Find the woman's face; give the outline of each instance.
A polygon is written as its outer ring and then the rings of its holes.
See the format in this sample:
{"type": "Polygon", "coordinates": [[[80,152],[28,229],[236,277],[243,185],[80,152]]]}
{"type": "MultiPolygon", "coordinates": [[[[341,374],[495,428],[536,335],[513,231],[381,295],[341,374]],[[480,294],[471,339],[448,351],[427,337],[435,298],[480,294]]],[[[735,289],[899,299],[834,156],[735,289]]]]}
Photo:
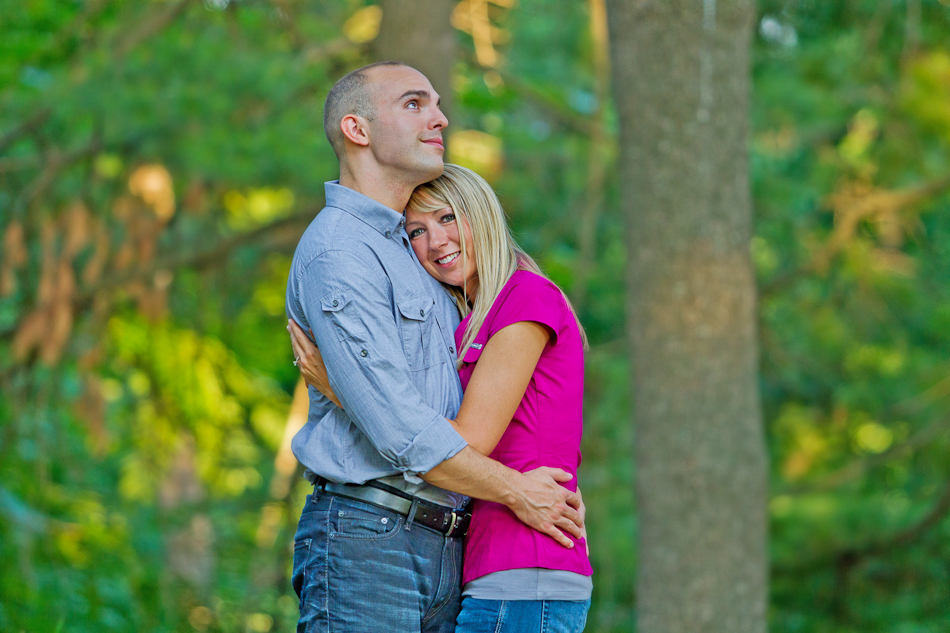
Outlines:
{"type": "Polygon", "coordinates": [[[477,286],[477,265],[470,228],[466,221],[458,222],[452,207],[445,207],[434,212],[424,213],[406,210],[406,229],[417,257],[429,274],[441,282],[450,285],[460,287],[464,285],[469,296],[474,296],[477,286]],[[462,244],[461,238],[465,240],[466,256],[464,263],[461,252],[462,244]],[[458,229],[462,223],[462,236],[458,229]]]}

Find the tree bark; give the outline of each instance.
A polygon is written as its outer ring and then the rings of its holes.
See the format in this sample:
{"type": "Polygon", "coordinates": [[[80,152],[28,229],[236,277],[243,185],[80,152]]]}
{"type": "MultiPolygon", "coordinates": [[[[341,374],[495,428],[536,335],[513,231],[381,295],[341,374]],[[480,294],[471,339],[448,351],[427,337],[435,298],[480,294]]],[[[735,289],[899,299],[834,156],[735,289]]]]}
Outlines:
{"type": "Polygon", "coordinates": [[[613,88],[620,124],[620,178],[628,245],[628,327],[632,353],[638,513],[637,629],[640,633],[759,632],[766,631],[767,585],[767,467],[757,380],[756,295],[749,253],[751,213],[746,142],[750,83],[750,42],[755,5],[749,0],[608,0],[613,88]]]}
{"type": "Polygon", "coordinates": [[[382,0],[381,7],[383,12],[379,35],[372,44],[372,52],[376,61],[394,60],[403,62],[423,73],[429,80],[442,99],[441,108],[451,123],[453,102],[451,78],[456,52],[456,34],[451,25],[451,15],[455,3],[451,0],[382,0]]]}

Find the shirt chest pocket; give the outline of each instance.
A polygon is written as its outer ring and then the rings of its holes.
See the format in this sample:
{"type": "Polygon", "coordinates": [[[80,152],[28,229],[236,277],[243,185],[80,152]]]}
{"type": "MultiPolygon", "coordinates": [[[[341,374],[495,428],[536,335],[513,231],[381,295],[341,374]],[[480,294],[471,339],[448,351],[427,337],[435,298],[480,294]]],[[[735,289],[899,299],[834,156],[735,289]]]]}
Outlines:
{"type": "Polygon", "coordinates": [[[443,362],[443,355],[438,348],[438,326],[432,313],[435,307],[434,301],[431,297],[423,296],[410,296],[397,301],[397,310],[399,317],[399,333],[403,350],[411,370],[421,370],[443,362]]]}

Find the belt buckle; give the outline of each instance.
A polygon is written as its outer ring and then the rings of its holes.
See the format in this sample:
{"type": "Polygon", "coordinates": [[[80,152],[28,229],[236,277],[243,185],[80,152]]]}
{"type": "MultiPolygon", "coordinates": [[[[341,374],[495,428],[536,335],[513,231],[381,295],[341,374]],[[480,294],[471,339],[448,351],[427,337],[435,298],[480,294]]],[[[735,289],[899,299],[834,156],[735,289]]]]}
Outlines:
{"type": "Polygon", "coordinates": [[[465,509],[456,509],[452,511],[452,519],[446,533],[447,536],[452,537],[456,536],[456,530],[460,532],[459,536],[465,536],[468,528],[468,519],[470,519],[470,515],[465,509]]]}
{"type": "Polygon", "coordinates": [[[446,532],[446,537],[453,537],[453,532],[458,520],[458,516],[454,509],[451,514],[451,521],[446,532]]]}

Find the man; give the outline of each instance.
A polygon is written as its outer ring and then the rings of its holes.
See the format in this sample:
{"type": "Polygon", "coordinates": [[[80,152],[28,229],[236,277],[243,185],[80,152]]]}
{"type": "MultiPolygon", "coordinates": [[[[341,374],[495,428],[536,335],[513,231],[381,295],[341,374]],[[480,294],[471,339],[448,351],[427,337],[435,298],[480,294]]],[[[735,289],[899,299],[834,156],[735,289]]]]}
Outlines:
{"type": "Polygon", "coordinates": [[[293,440],[293,451],[315,485],[302,514],[295,540],[293,583],[301,601],[298,631],[452,632],[459,607],[461,543],[470,516],[460,510],[468,495],[505,504],[525,523],[570,546],[561,529],[579,536],[578,497],[556,483],[571,476],[551,468],[523,475],[485,457],[468,446],[446,418],[456,416],[463,395],[455,368],[454,328],[459,324],[456,309],[440,285],[425,273],[411,250],[401,214],[414,188],[442,174],[443,130],[449,123],[439,109],[439,97],[423,74],[403,64],[383,61],[350,73],[332,88],[325,104],[324,129],[340,163],[340,181],[326,184],[326,206],[305,232],[294,255],[287,290],[287,316],[311,332],[328,366],[329,383],[343,407],[338,407],[311,388],[309,421],[293,440]]]}

